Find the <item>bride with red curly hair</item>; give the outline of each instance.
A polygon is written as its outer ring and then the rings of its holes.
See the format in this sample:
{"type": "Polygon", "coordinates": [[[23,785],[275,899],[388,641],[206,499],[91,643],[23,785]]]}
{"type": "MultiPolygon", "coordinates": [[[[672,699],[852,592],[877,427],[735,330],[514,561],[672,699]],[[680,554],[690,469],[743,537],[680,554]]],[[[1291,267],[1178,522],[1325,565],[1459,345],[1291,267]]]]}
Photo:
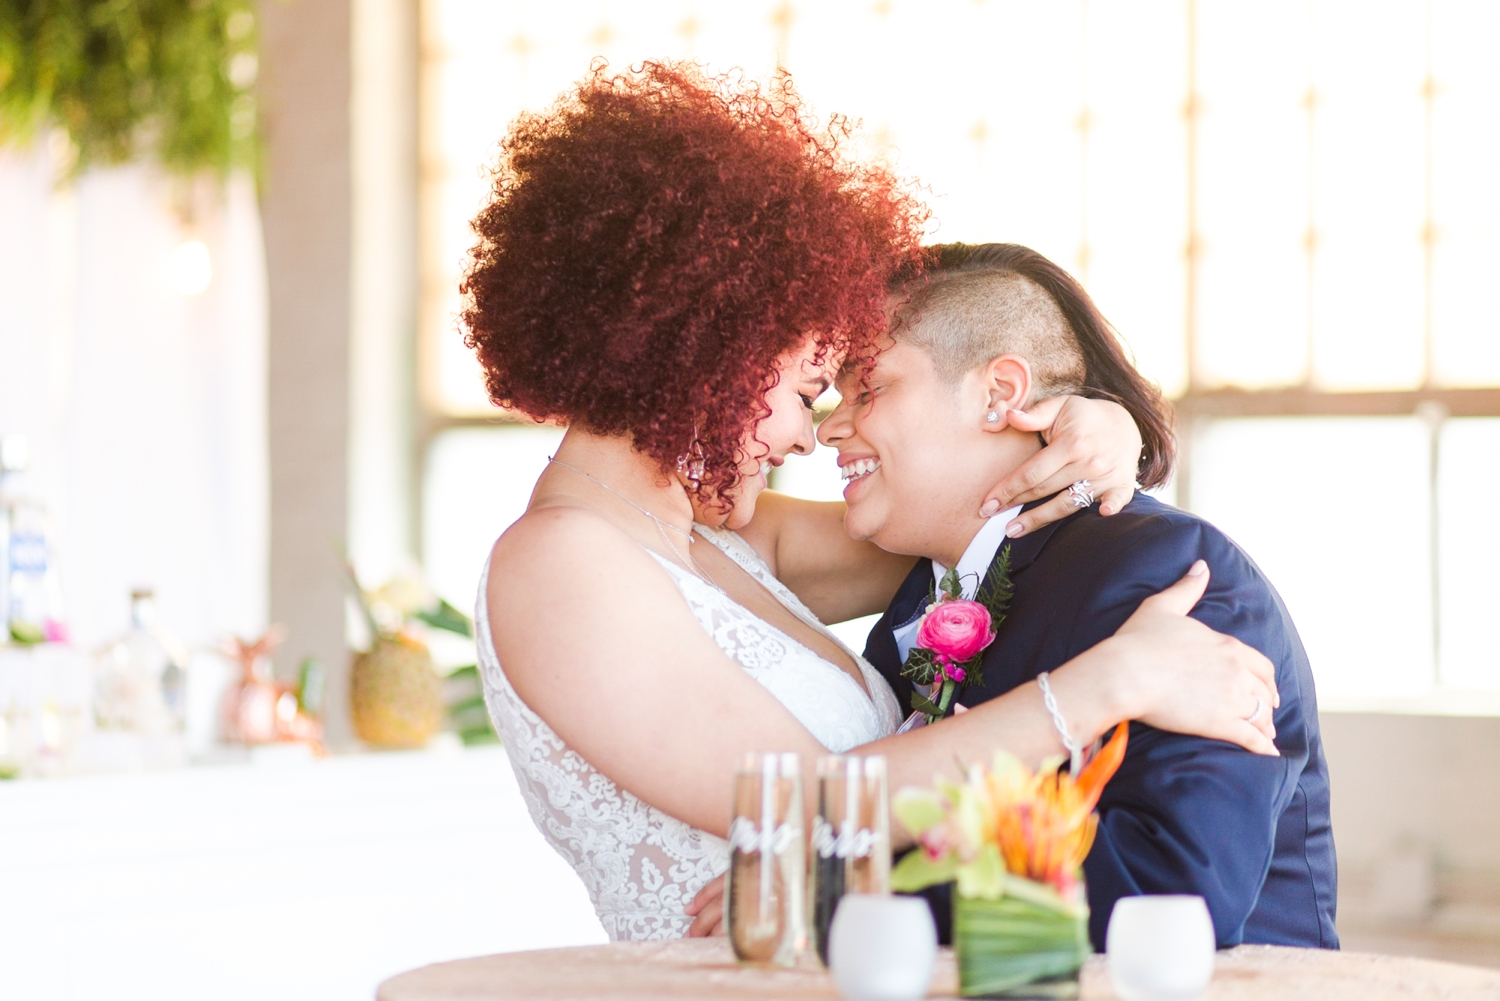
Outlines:
{"type": "MultiPolygon", "coordinates": [[[[464,281],[464,325],[495,404],[569,428],[553,462],[538,480],[527,512],[495,542],[480,589],[476,633],[487,700],[535,823],[581,876],[611,939],[661,938],[716,930],[722,912],[712,892],[727,865],[727,788],[737,757],[750,750],[798,751],[806,768],[827,751],[885,754],[893,786],[923,783],[955,758],[985,758],[1002,745],[1033,765],[1062,746],[1034,683],[938,724],[899,735],[897,701],[881,675],[822,625],[884,610],[914,561],[850,539],[842,528],[843,505],[806,502],[766,492],[769,470],[814,449],[813,403],[843,363],[869,356],[886,328],[886,287],[895,274],[918,266],[927,213],[905,183],[849,154],[852,130],[846,119],[814,120],[784,77],[767,86],[678,64],[650,63],[613,75],[602,64],[547,111],[521,116],[505,138],[464,281]]],[[[1260,656],[1185,617],[1203,588],[1200,577],[1147,600],[1122,632],[1052,673],[1052,688],[1088,740],[1127,718],[1164,728],[1213,735],[1235,718],[1248,675],[1269,676],[1260,656]]],[[[1010,502],[1045,496],[1087,476],[1116,510],[1129,498],[1142,442],[1129,413],[1111,402],[1064,398],[1012,419],[1049,431],[1052,443],[997,492],[1010,502]]],[[[1072,510],[1035,507],[1015,532],[1072,510]]]]}

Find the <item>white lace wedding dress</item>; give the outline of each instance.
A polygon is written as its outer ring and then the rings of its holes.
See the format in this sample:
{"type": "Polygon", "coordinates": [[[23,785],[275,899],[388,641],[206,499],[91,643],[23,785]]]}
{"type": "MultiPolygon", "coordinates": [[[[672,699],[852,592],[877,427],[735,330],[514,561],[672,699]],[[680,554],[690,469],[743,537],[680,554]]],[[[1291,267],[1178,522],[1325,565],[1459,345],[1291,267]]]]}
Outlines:
{"type": "MultiPolygon", "coordinates": [[[[554,849],[573,867],[585,883],[601,923],[612,941],[682,937],[691,922],[683,909],[701,887],[728,868],[727,845],[722,839],[681,822],[618,788],[569,747],[516,695],[497,660],[490,634],[485,596],[489,566],[480,584],[475,622],[479,663],[490,715],[504,743],[532,819],[554,849]]],[[[657,555],[698,620],[722,649],[767,689],[825,746],[836,753],[892,734],[900,723],[899,707],[887,683],[869,663],[851,653],[862,672],[869,696],[849,675],[684,569],[657,555]]],[[[832,637],[804,605],[772,575],[767,565],[733,532],[696,526],[698,532],[734,559],[797,616],[832,637]]]]}

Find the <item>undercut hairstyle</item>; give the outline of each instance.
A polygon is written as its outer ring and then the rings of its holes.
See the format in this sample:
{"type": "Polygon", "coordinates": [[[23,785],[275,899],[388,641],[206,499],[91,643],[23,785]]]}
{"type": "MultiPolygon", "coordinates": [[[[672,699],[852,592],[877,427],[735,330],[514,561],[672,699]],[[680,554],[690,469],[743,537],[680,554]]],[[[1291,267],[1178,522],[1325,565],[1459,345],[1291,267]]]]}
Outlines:
{"type": "Polygon", "coordinates": [[[1144,442],[1136,479],[1144,489],[1163,486],[1171,476],[1176,456],[1173,411],[1156,386],[1135,369],[1115,331],[1080,284],[1067,271],[1039,253],[1019,244],[949,244],[926,247],[921,260],[902,269],[890,288],[900,299],[892,316],[892,335],[927,351],[943,378],[956,381],[1000,355],[1010,353],[1026,358],[1034,376],[1033,400],[1066,393],[1120,403],[1135,420],[1144,442]]]}
{"type": "Polygon", "coordinates": [[[534,418],[627,438],[666,472],[685,460],[702,467],[695,490],[703,501],[720,505],[739,480],[738,463],[744,434],[765,415],[778,359],[814,338],[820,353],[872,357],[886,329],[886,288],[898,269],[918,262],[927,213],[905,180],[850,156],[854,128],[841,116],[821,121],[811,115],[784,74],[763,87],[739,74],[711,76],[689,63],[647,62],[615,75],[601,59],[586,78],[544,111],[520,116],[502,140],[488,201],[471,224],[477,236],[463,279],[465,342],[478,355],[491,401],[534,418]]]}
{"type": "Polygon", "coordinates": [[[1079,393],[1087,377],[1081,349],[1057,303],[1037,283],[1014,271],[994,269],[933,270],[928,273],[927,280],[911,289],[910,298],[897,307],[896,326],[900,340],[923,349],[932,359],[940,376],[952,386],[999,355],[1014,354],[1025,358],[1030,366],[1033,384],[1029,403],[1052,396],[1079,393]]]}

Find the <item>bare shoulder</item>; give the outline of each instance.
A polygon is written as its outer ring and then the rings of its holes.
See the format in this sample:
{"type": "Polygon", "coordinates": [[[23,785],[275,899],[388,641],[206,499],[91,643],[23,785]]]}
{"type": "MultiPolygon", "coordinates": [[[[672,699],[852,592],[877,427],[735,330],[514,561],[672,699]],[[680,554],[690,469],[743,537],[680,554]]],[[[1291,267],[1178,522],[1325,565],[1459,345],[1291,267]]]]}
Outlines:
{"type": "Polygon", "coordinates": [[[513,686],[539,712],[546,699],[536,691],[536,685],[592,683],[604,665],[626,668],[637,660],[662,657],[660,648],[702,631],[669,572],[639,543],[608,519],[588,508],[560,505],[533,510],[519,520],[494,544],[486,594],[491,643],[513,686]]]}
{"type": "Polygon", "coordinates": [[[572,751],[622,788],[691,825],[722,834],[724,829],[723,782],[738,754],[751,747],[773,746],[815,753],[817,745],[801,724],[724,650],[699,620],[674,574],[624,528],[587,509],[561,506],[535,509],[509,529],[494,546],[486,598],[494,653],[515,696],[572,751]]]}
{"type": "Polygon", "coordinates": [[[491,553],[493,565],[522,563],[530,564],[540,558],[565,557],[572,552],[601,544],[608,545],[611,539],[630,541],[621,530],[598,512],[583,506],[558,504],[529,511],[509,527],[495,543],[491,553]]]}
{"type": "Polygon", "coordinates": [[[498,598],[508,602],[524,594],[565,595],[600,579],[617,575],[663,577],[660,569],[639,545],[604,516],[584,506],[553,505],[528,512],[501,535],[491,550],[487,597],[493,610],[498,598]]]}

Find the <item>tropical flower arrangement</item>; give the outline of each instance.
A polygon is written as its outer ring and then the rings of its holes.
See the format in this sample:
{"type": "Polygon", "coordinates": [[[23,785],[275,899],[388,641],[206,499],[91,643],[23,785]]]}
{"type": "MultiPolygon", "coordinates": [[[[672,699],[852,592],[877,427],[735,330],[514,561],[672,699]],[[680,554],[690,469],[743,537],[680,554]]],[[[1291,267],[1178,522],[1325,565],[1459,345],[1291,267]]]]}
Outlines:
{"type": "Polygon", "coordinates": [[[978,590],[974,600],[964,599],[958,573],[952,568],[946,573],[930,598],[919,626],[915,642],[901,668],[901,675],[928,690],[926,695],[913,693],[913,708],[926,715],[929,724],[946,715],[960,686],[982,684],[981,669],[984,651],[994,642],[1012,593],[1009,571],[1008,552],[1003,551],[978,590]]]}
{"type": "Polygon", "coordinates": [[[368,648],[355,654],[351,668],[350,709],[356,733],[364,742],[379,747],[420,747],[442,726],[455,732],[466,745],[496,741],[485,710],[477,666],[469,662],[457,667],[439,666],[439,660],[451,664],[451,654],[472,656],[473,625],[468,616],[437,596],[414,570],[401,574],[376,589],[364,589],[351,565],[348,577],[370,635],[368,648]],[[451,648],[445,657],[439,642],[451,648]],[[449,641],[441,641],[441,634],[451,634],[449,641]],[[468,642],[453,644],[457,636],[468,642]]]}
{"type": "Polygon", "coordinates": [[[1080,868],[1092,845],[1098,821],[1094,811],[1105,785],[1123,762],[1129,725],[1122,723],[1103,747],[1075,778],[1066,771],[1062,756],[1044,761],[1035,774],[1012,755],[998,751],[989,770],[974,765],[961,783],[939,778],[933,790],[903,789],[893,798],[892,813],[916,837],[919,848],[907,854],[892,871],[892,888],[905,893],[956,880],[953,927],[963,996],[1002,996],[1023,988],[1033,998],[1041,984],[1053,984],[1052,996],[1076,996],[1077,973],[1090,951],[1087,927],[1089,913],[1080,868]]]}

